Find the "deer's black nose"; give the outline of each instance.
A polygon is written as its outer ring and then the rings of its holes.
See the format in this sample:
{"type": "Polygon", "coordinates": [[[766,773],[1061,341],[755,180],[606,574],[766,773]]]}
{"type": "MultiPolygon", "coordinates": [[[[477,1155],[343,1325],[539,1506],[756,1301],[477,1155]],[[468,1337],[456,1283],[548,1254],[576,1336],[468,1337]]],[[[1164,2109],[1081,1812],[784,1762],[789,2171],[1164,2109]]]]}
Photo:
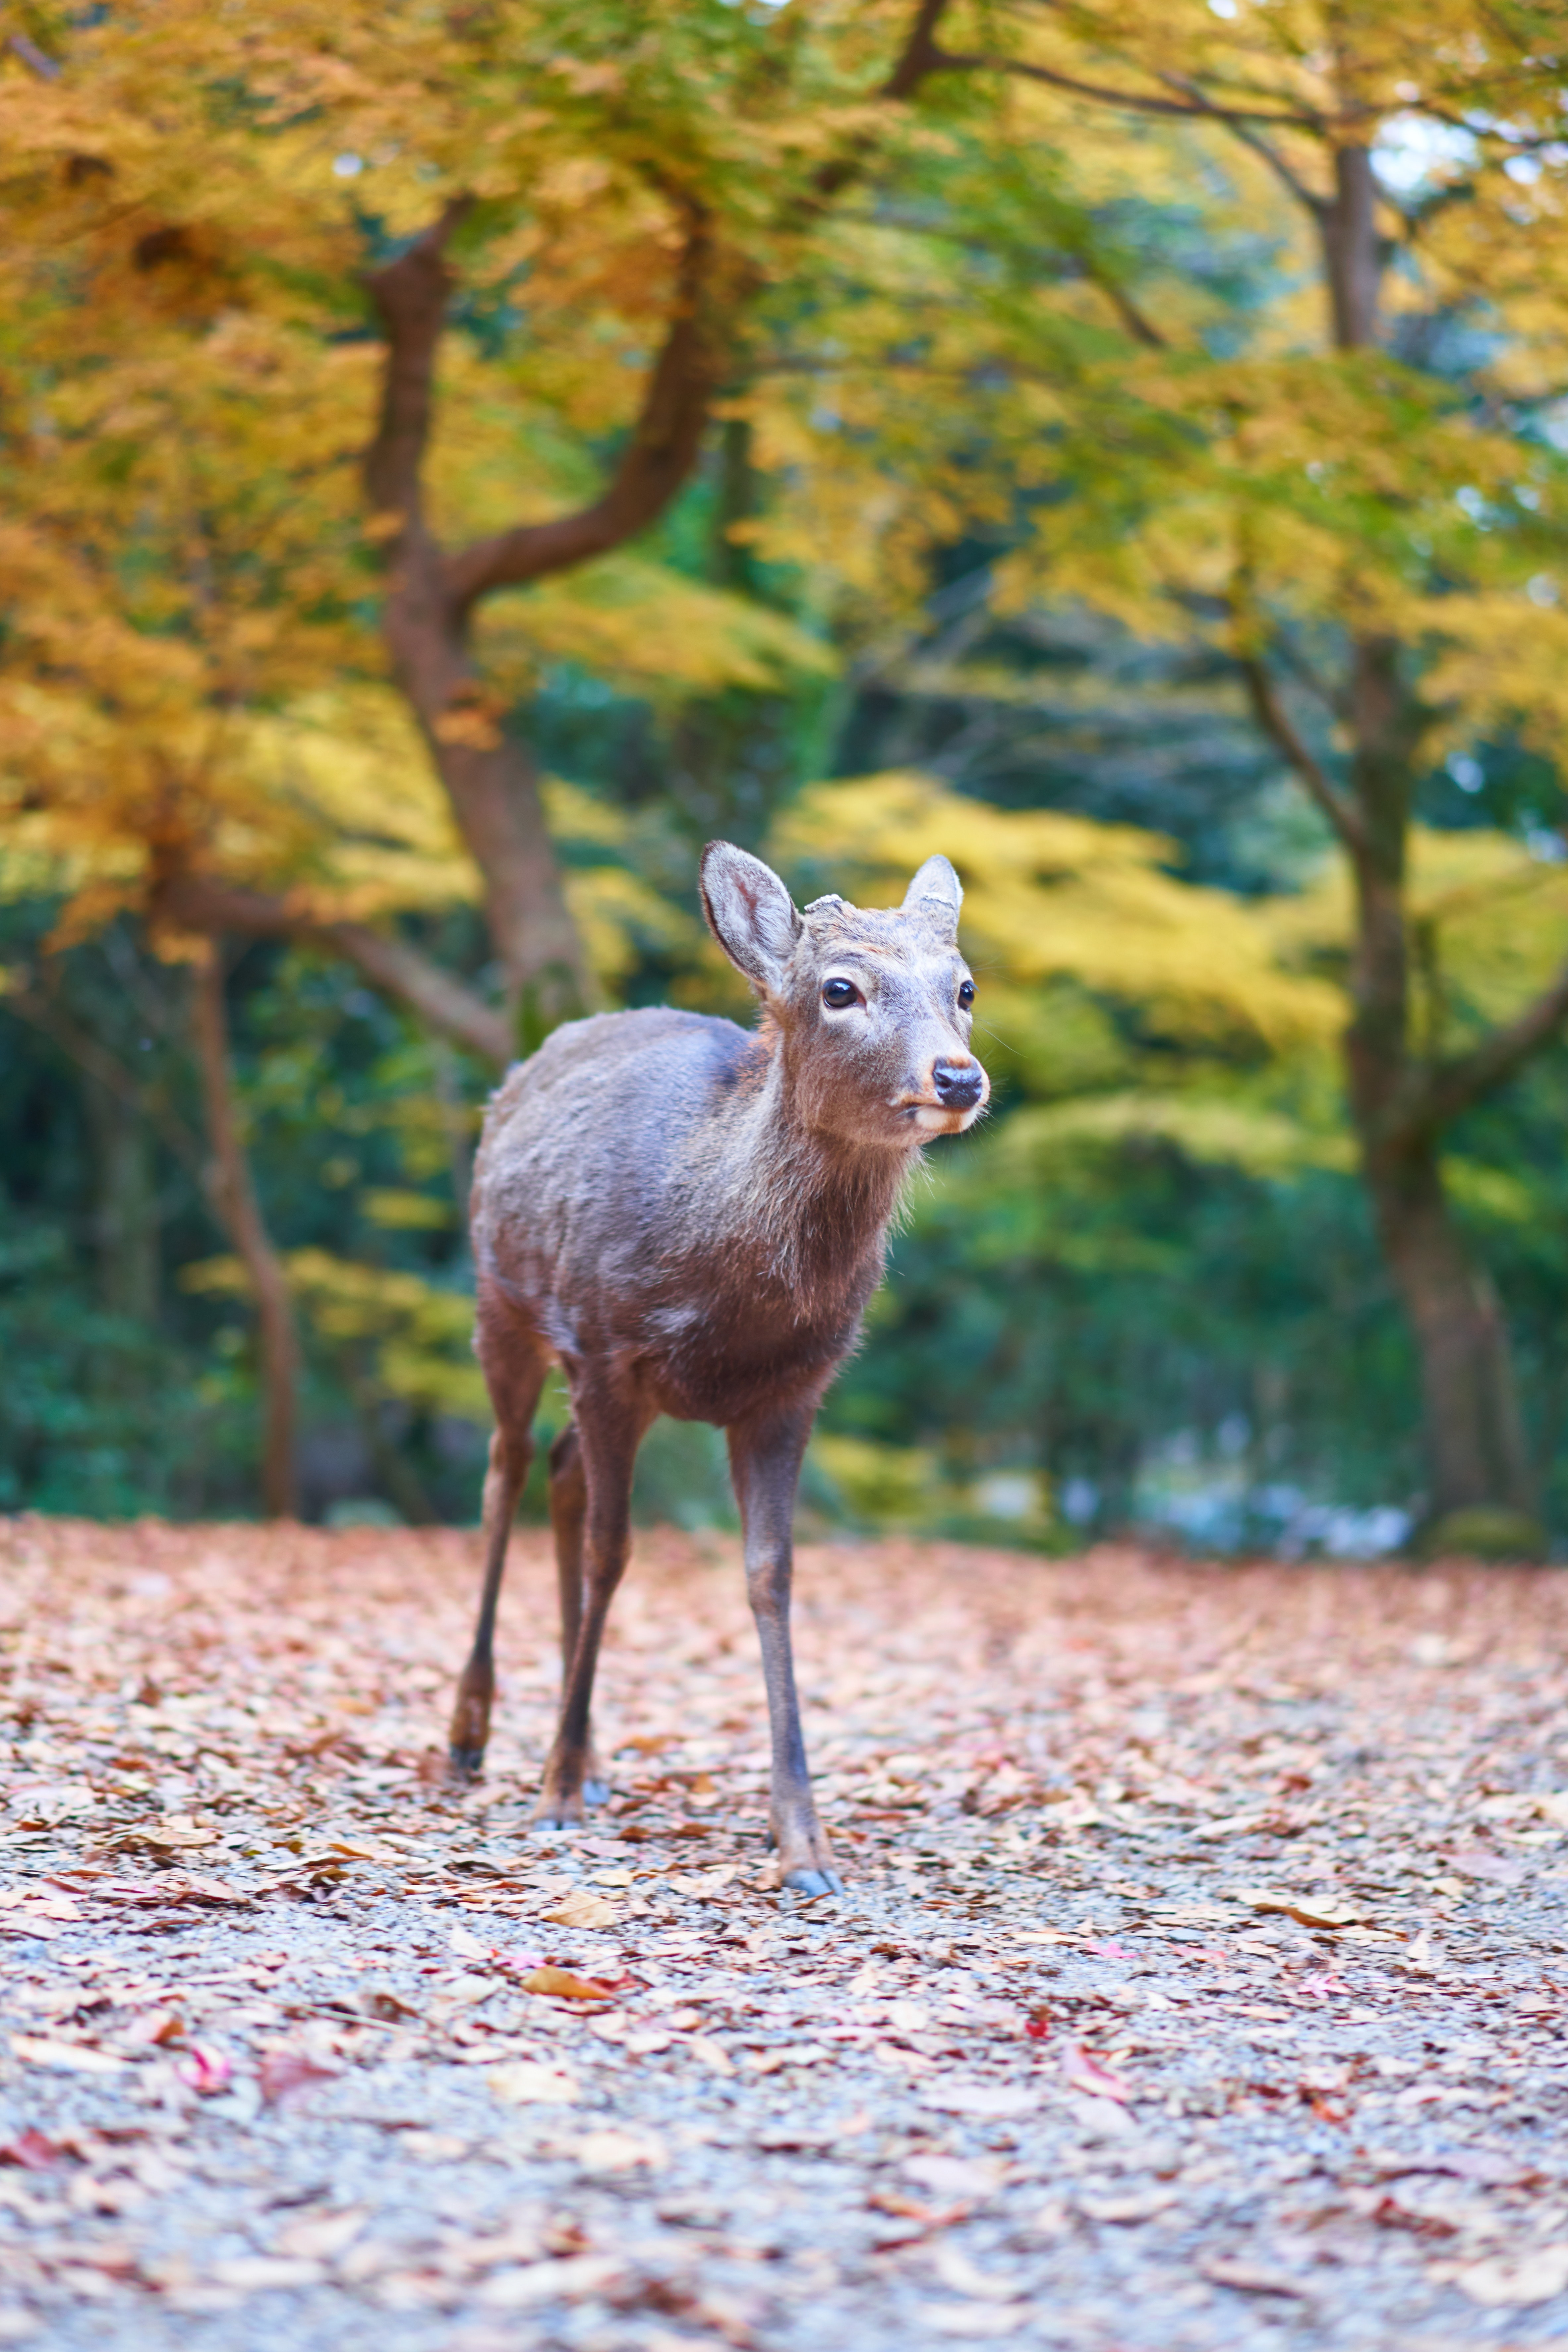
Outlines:
{"type": "Polygon", "coordinates": [[[978,1065],[973,1062],[938,1061],[933,1066],[932,1080],[937,1098],[944,1107],[960,1109],[971,1108],[980,1100],[984,1085],[983,1074],[978,1065]]]}

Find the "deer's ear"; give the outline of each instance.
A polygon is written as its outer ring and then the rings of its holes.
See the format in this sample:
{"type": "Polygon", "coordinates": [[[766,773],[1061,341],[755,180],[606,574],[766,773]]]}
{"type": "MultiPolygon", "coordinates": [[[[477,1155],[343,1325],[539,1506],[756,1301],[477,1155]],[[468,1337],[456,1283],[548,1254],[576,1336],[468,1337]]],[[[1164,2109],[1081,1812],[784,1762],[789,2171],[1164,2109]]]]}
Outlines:
{"type": "Polygon", "coordinates": [[[911,880],[903,903],[902,912],[921,917],[950,940],[955,940],[963,892],[957,873],[946,857],[936,854],[926,860],[911,880]]]}
{"type": "Polygon", "coordinates": [[[721,948],[742,972],[765,992],[776,993],[782,989],[785,970],[804,926],[784,883],[766,864],[727,842],[714,842],[706,846],[700,865],[700,887],[705,917],[721,948]]]}

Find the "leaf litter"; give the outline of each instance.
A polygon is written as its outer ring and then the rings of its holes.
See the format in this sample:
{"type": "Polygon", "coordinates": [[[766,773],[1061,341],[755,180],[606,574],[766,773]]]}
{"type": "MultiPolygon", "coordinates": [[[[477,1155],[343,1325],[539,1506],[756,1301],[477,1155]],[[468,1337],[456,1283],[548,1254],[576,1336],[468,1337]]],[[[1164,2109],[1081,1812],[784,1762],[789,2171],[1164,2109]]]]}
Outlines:
{"type": "Polygon", "coordinates": [[[1202,1566],[1107,1547],[1069,1563],[898,1541],[802,1550],[797,1643],[819,1801],[851,1891],[838,1905],[778,1891],[764,1851],[766,1719],[735,1548],[660,1531],[642,1538],[606,1643],[598,1717],[615,1794],[581,1831],[540,1833],[527,1817],[553,1709],[552,1566],[538,1536],[520,1536],[503,1627],[503,1682],[487,1779],[468,1791],[445,1780],[441,1728],[477,1584],[474,1538],[461,1533],[98,1526],[24,1518],[0,1524],[0,2340],[111,2352],[184,2343],[494,2352],[525,2343],[614,2352],[1008,2342],[1127,2352],[1269,2346],[1305,2325],[1315,2346],[1545,2345],[1568,2332],[1568,1588],[1554,1571],[1202,1566]]]}

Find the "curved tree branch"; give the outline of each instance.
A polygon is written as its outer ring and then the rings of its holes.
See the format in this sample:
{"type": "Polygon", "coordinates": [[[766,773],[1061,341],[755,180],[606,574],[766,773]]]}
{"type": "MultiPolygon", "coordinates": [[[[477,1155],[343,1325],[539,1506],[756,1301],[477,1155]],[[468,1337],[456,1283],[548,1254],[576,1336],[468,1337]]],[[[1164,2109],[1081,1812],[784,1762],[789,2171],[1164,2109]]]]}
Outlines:
{"type": "Polygon", "coordinates": [[[376,989],[407,1006],[440,1034],[497,1066],[504,1066],[513,1056],[514,1040],[505,1015],[406,942],[358,923],[324,921],[291,906],[287,899],[237,888],[192,876],[179,876],[166,882],[158,892],[152,913],[181,929],[214,937],[225,931],[251,939],[282,939],[321,946],[350,961],[376,989]]]}
{"type": "Polygon", "coordinates": [[[1359,814],[1331,780],[1294,725],[1263,662],[1255,656],[1239,656],[1238,666],[1261,728],[1281,752],[1352,857],[1359,863],[1367,855],[1367,839],[1359,814]]]}
{"type": "Polygon", "coordinates": [[[941,55],[935,41],[935,33],[950,0],[921,0],[903,51],[879,94],[885,99],[899,101],[912,96],[928,73],[937,68],[941,55]]]}
{"type": "Polygon", "coordinates": [[[1242,123],[1313,131],[1320,129],[1316,118],[1301,112],[1258,107],[1226,107],[1207,99],[1163,98],[1151,93],[1095,83],[1028,60],[989,52],[953,52],[931,45],[924,71],[994,71],[1035,80],[1067,93],[1135,112],[1163,117],[1211,119],[1233,125],[1242,123]]]}
{"type": "Polygon", "coordinates": [[[527,583],[611,551],[658,519],[691,473],[728,354],[709,316],[716,251],[707,214],[692,206],[678,273],[675,308],[662,349],[647,383],[640,415],[612,480],[599,498],[573,513],[498,532],[448,556],[443,568],[446,587],[457,614],[466,614],[479,598],[497,590],[527,583]]]}
{"type": "Polygon", "coordinates": [[[1414,1106],[1411,1123],[1438,1130],[1508,1080],[1568,1022],[1568,964],[1515,1020],[1496,1029],[1471,1050],[1434,1066],[1414,1106]]]}

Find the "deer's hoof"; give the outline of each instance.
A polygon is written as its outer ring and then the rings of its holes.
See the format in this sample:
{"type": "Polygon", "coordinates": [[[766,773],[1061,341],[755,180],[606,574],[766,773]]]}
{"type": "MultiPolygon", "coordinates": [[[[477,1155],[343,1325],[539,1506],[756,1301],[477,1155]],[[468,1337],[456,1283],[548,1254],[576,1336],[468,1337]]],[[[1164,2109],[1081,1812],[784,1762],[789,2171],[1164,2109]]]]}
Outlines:
{"type": "Polygon", "coordinates": [[[454,1743],[448,1748],[448,1763],[450,1773],[458,1780],[470,1781],[478,1778],[482,1770],[485,1750],[482,1746],[460,1745],[454,1743]]]}
{"type": "Polygon", "coordinates": [[[531,1815],[531,1822],[537,1827],[559,1829],[581,1823],[584,1811],[584,1801],[581,1793],[571,1794],[546,1792],[536,1801],[531,1815]]]}
{"type": "Polygon", "coordinates": [[[810,1898],[843,1895],[845,1891],[843,1882],[836,1871],[803,1867],[787,1872],[783,1880],[783,1885],[810,1898]]]}

